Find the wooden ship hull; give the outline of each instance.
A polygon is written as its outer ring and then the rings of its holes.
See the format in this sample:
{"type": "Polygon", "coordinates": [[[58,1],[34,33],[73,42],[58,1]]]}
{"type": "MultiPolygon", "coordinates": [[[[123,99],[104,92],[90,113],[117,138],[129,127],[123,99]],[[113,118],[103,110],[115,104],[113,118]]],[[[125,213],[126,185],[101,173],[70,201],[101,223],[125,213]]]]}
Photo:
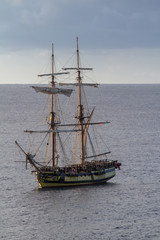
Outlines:
{"type": "Polygon", "coordinates": [[[90,185],[104,183],[108,181],[110,179],[114,177],[116,173],[115,168],[116,167],[110,167],[112,168],[107,168],[102,171],[92,171],[89,173],[82,173],[76,174],[72,173],[64,174],[64,173],[57,175],[54,174],[54,172],[49,172],[45,171],[40,173],[38,172],[36,172],[36,177],[39,184],[40,188],[46,188],[69,187],[73,186],[90,185]]]}

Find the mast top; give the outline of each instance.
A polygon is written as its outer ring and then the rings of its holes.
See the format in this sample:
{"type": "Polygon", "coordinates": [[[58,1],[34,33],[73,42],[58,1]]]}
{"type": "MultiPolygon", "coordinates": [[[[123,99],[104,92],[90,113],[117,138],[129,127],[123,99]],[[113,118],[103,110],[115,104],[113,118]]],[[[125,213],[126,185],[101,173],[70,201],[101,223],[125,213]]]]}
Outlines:
{"type": "Polygon", "coordinates": [[[79,76],[78,77],[80,83],[80,76],[79,63],[79,54],[78,41],[78,35],[77,38],[77,68],[79,76]]]}
{"type": "Polygon", "coordinates": [[[55,84],[54,77],[54,55],[53,42],[52,45],[52,54],[51,58],[52,66],[52,76],[51,74],[52,78],[51,85],[53,88],[55,84]]]}
{"type": "Polygon", "coordinates": [[[78,35],[76,39],[77,39],[77,51],[79,51],[78,44],[78,35]]]}
{"type": "Polygon", "coordinates": [[[80,71],[83,70],[93,70],[93,68],[88,68],[80,67],[79,59],[80,61],[79,56],[79,48],[78,39],[78,35],[76,39],[77,45],[77,51],[76,49],[77,55],[77,67],[71,67],[61,68],[64,70],[77,70],[79,73],[80,75],[80,71]]]}
{"type": "Polygon", "coordinates": [[[52,57],[54,54],[53,55],[54,52],[54,44],[52,42],[52,57]]]}

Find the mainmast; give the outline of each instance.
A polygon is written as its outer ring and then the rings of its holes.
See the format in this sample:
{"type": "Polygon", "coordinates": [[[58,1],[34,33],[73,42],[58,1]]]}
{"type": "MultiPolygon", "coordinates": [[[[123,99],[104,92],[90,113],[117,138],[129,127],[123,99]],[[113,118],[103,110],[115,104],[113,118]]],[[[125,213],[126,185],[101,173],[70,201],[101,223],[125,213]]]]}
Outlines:
{"type": "MultiPolygon", "coordinates": [[[[51,148],[51,159],[52,167],[56,166],[55,165],[55,160],[56,144],[56,134],[57,133],[53,132],[51,134],[52,143],[51,148]]],[[[52,93],[51,98],[51,113],[50,111],[51,115],[51,130],[55,131],[55,119],[54,104],[54,96],[52,93]]],[[[53,43],[52,45],[52,52],[51,59],[52,67],[51,82],[51,88],[55,88],[54,73],[54,58],[53,43]]]]}
{"type": "Polygon", "coordinates": [[[80,137],[80,145],[81,143],[80,149],[81,153],[80,158],[81,156],[81,162],[83,166],[85,159],[85,147],[86,142],[85,137],[85,130],[86,124],[84,121],[84,108],[82,102],[82,86],[90,86],[97,87],[97,84],[83,83],[82,82],[81,74],[81,70],[92,70],[92,68],[88,68],[80,67],[79,51],[78,40],[78,36],[77,38],[77,52],[76,50],[77,56],[77,67],[69,68],[63,68],[63,70],[76,70],[78,75],[76,81],[77,79],[77,82],[72,84],[69,83],[63,84],[60,85],[72,85],[77,86],[77,105],[78,115],[76,116],[78,120],[78,125],[80,126],[79,128],[81,136],[80,137]]]}
{"type": "Polygon", "coordinates": [[[80,71],[79,56],[79,55],[78,38],[77,36],[77,71],[78,75],[77,79],[78,87],[77,85],[78,99],[78,117],[81,130],[81,161],[83,166],[85,158],[84,154],[85,150],[84,152],[84,136],[83,138],[84,132],[83,126],[84,120],[84,115],[82,102],[81,89],[81,83],[82,83],[80,71]]]}

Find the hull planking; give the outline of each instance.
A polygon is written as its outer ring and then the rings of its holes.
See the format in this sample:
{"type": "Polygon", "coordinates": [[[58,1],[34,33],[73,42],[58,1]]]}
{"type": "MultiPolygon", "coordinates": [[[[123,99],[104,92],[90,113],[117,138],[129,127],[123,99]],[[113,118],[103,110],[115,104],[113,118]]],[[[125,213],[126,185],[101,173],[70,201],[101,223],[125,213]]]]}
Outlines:
{"type": "Polygon", "coordinates": [[[108,168],[103,170],[103,172],[101,171],[91,171],[93,172],[82,174],[84,173],[73,175],[75,174],[67,174],[67,175],[63,173],[60,175],[56,176],[54,173],[50,172],[42,172],[40,173],[36,172],[37,181],[38,181],[40,188],[51,188],[76,186],[87,185],[97,184],[104,183],[115,176],[116,172],[114,167],[111,168],[108,168]]]}

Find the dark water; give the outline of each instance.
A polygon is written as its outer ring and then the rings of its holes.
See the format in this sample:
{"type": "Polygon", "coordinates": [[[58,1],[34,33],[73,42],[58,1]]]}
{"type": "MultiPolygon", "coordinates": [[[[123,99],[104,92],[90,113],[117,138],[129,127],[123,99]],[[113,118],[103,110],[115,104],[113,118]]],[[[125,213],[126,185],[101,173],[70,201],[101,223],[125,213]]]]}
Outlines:
{"type": "MultiPolygon", "coordinates": [[[[23,130],[32,126],[38,118],[37,110],[41,107],[42,102],[38,96],[38,102],[37,98],[28,86],[20,85],[0,85],[0,239],[11,240],[29,240],[33,239],[44,240],[57,239],[75,239],[80,240],[84,239],[115,240],[147,239],[156,240],[160,239],[160,123],[160,85],[104,85],[101,89],[101,98],[97,104],[100,112],[102,105],[111,124],[107,126],[107,133],[106,138],[114,156],[122,162],[122,167],[121,171],[117,171],[116,177],[105,185],[81,187],[59,190],[38,190],[34,175],[32,176],[29,170],[25,172],[25,166],[21,163],[14,163],[15,160],[20,159],[14,142],[17,138],[21,142],[25,143],[23,130]]],[[[90,99],[93,104],[95,100],[94,95],[89,95],[90,99]]]]}

